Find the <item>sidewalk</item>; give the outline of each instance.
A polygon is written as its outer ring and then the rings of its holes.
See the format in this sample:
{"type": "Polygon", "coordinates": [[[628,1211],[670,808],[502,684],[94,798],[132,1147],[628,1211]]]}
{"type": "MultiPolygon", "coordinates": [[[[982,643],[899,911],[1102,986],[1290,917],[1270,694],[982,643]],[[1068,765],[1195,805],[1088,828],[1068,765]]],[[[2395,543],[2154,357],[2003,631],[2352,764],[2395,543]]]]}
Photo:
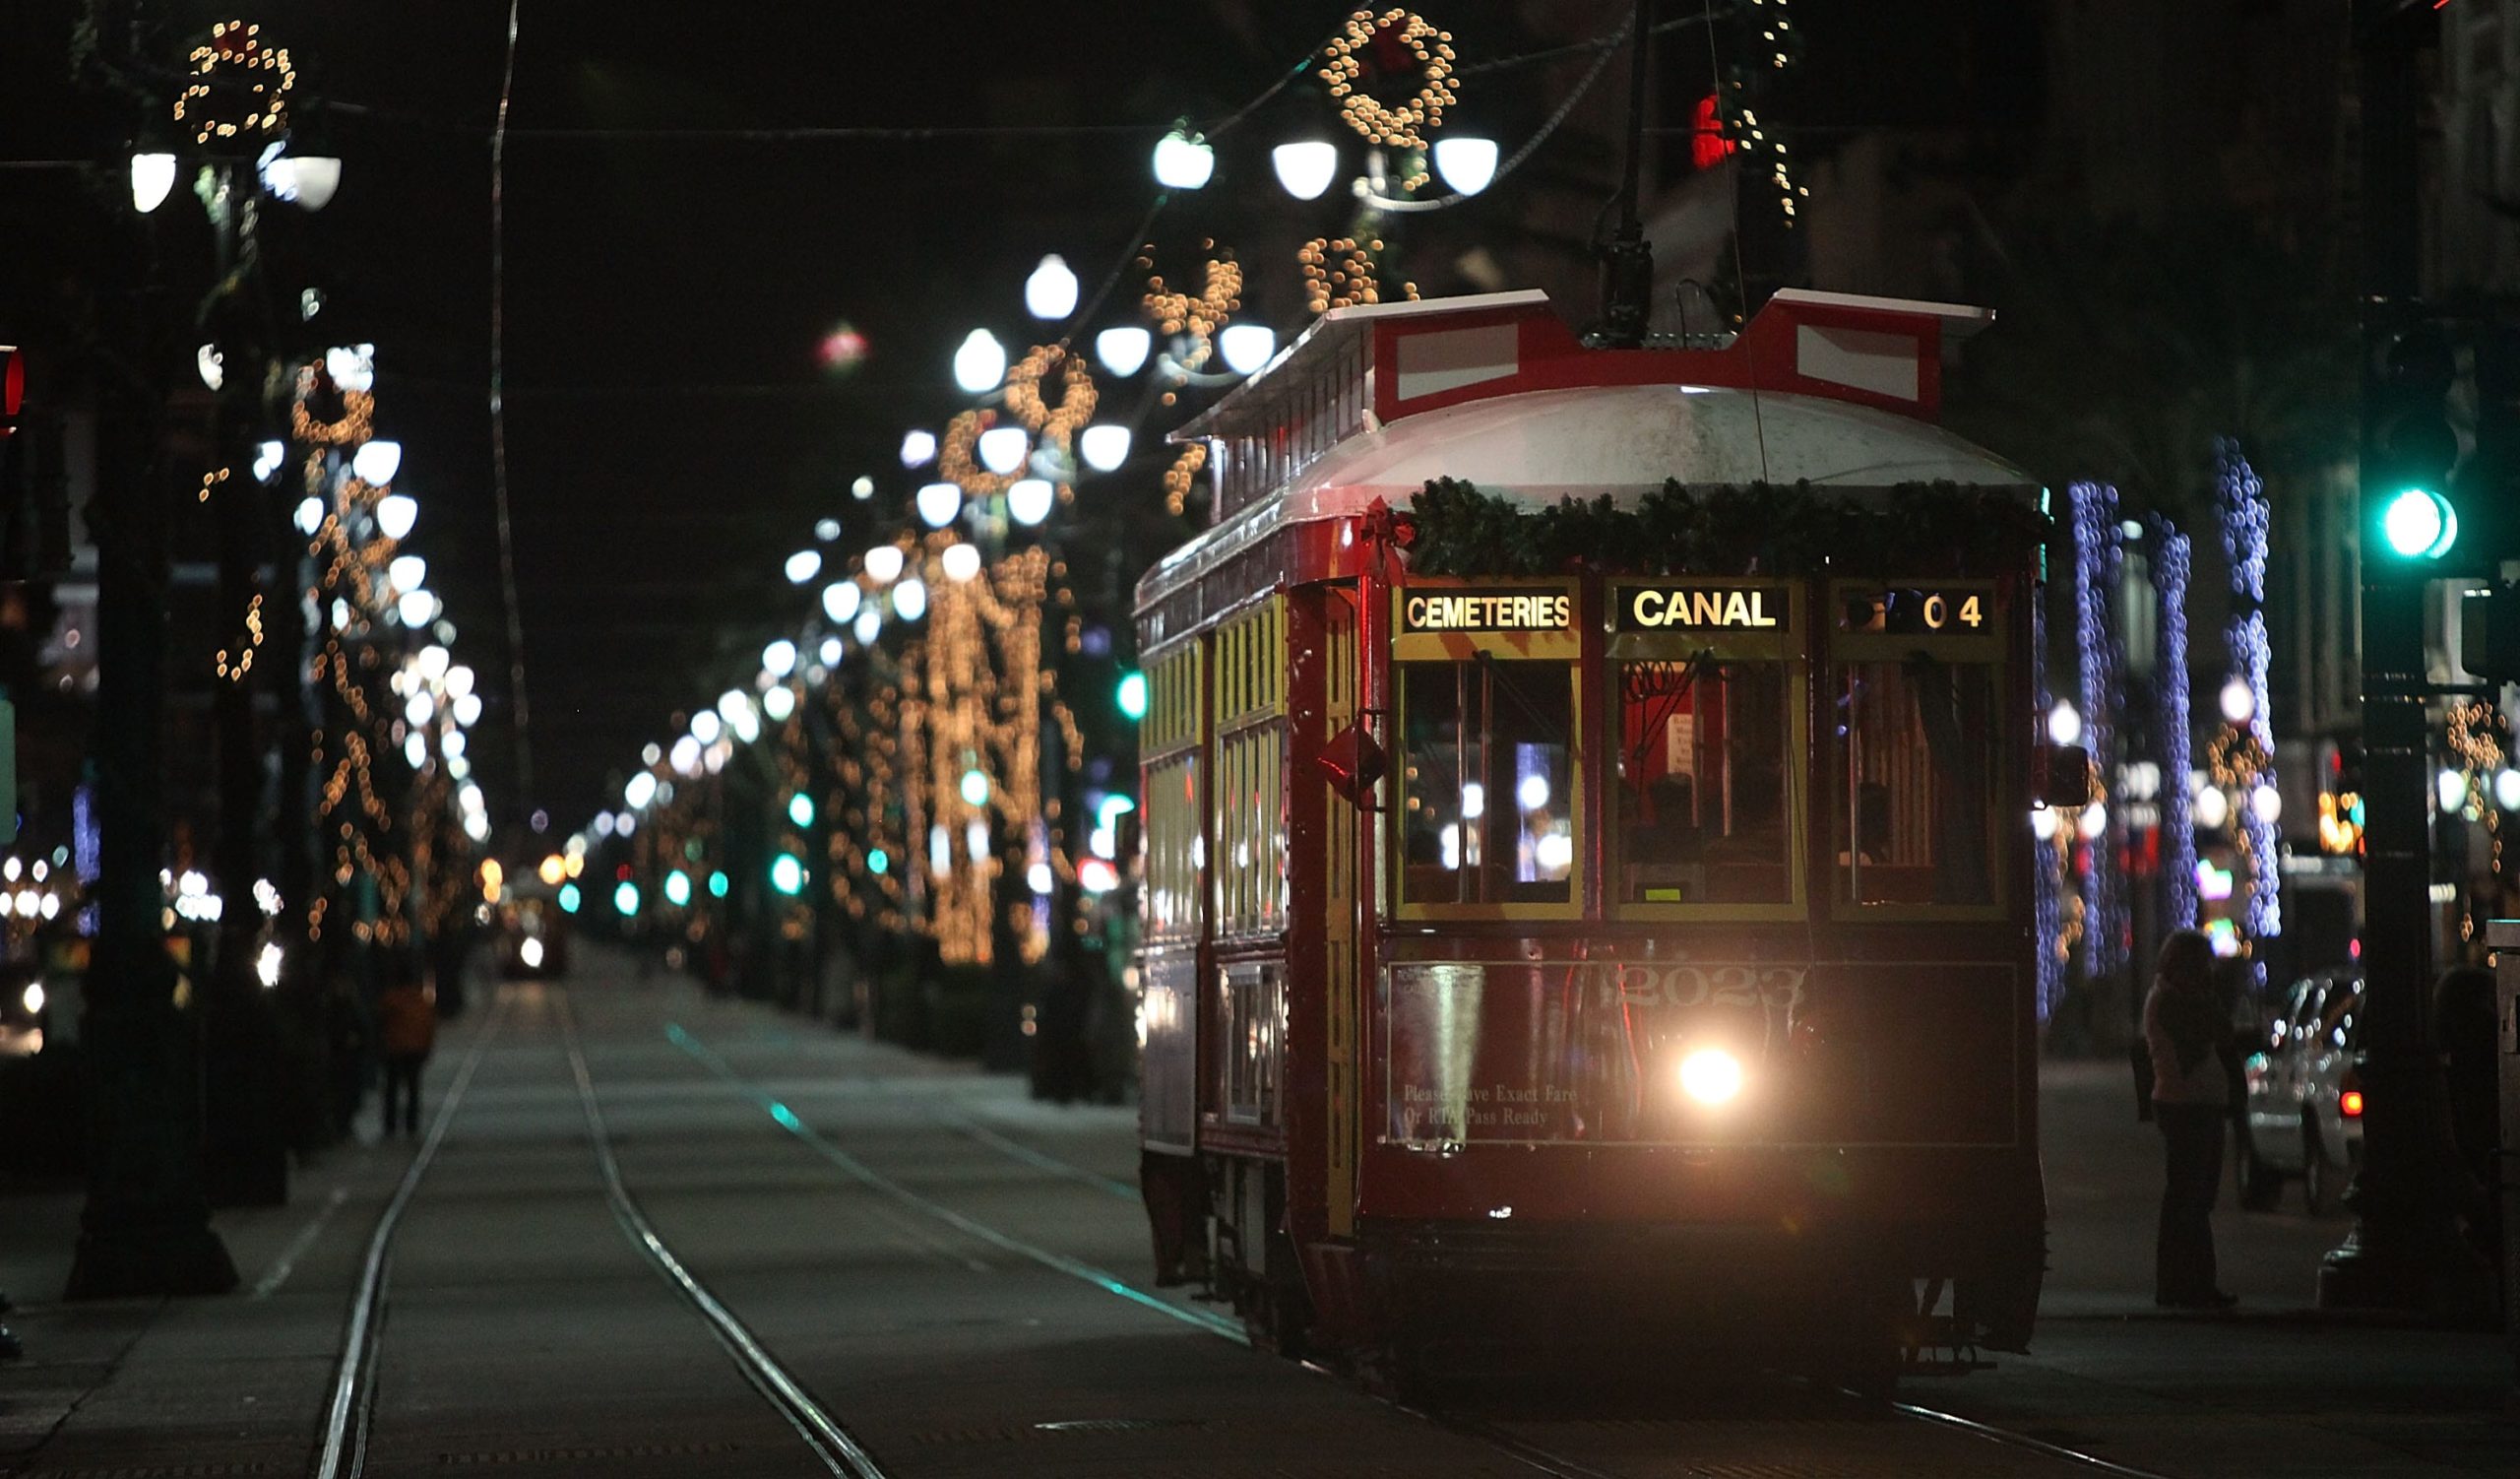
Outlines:
{"type": "MultiPolygon", "coordinates": [[[[0,1192],[0,1282],[19,1306],[8,1321],[26,1346],[26,1360],[0,1370],[0,1474],[14,1474],[72,1415],[135,1434],[168,1433],[167,1447],[133,1451],[172,1465],[203,1463],[197,1441],[170,1436],[211,1430],[232,1435],[216,1455],[227,1473],[295,1472],[305,1465],[307,1441],[339,1348],[343,1317],[374,1223],[407,1166],[412,1142],[347,1143],[292,1171],[288,1205],[219,1210],[212,1219],[240,1274],[237,1290],[223,1297],[61,1302],[76,1247],[84,1192],[74,1185],[0,1192]]],[[[424,1081],[423,1111],[434,1105],[483,1013],[448,1032],[424,1081]]],[[[357,1129],[375,1135],[378,1110],[370,1103],[357,1129]]]]}

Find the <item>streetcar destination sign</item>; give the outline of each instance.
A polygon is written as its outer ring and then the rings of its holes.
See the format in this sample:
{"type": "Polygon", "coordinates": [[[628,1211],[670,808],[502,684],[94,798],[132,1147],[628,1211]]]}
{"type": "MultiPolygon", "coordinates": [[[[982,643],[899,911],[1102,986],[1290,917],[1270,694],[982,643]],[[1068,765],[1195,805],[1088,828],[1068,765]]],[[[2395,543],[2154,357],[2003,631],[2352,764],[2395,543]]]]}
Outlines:
{"type": "Polygon", "coordinates": [[[1447,591],[1409,594],[1402,606],[1403,627],[1406,632],[1483,631],[1563,631],[1572,625],[1572,597],[1564,591],[1447,591]]]}
{"type": "Polygon", "coordinates": [[[1686,585],[1640,585],[1620,588],[1613,611],[1617,631],[1658,631],[1679,629],[1790,629],[1790,605],[1783,589],[1770,586],[1725,586],[1690,583],[1686,585]]]}

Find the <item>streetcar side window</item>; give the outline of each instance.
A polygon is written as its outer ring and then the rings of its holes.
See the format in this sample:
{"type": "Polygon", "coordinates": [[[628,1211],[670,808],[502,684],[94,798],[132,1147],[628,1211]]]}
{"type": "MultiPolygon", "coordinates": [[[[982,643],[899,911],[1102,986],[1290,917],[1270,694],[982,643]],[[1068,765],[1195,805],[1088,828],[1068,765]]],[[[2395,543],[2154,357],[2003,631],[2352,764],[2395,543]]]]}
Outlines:
{"type": "Polygon", "coordinates": [[[1795,754],[1787,663],[1775,660],[1636,660],[1615,665],[1619,718],[1616,794],[1615,899],[1624,904],[1781,904],[1795,900],[1789,757],[1795,754]]]}
{"type": "Polygon", "coordinates": [[[1835,669],[1833,703],[1835,804],[1832,840],[1838,900],[1858,905],[1984,905],[1995,902],[1997,736],[2000,731],[1996,669],[1989,664],[1942,661],[1920,654],[1907,660],[1846,663],[1835,669]]]}
{"type": "Polygon", "coordinates": [[[1402,663],[1402,893],[1405,904],[1565,904],[1572,903],[1576,855],[1573,669],[1561,662],[1480,660],[1402,663]]]}

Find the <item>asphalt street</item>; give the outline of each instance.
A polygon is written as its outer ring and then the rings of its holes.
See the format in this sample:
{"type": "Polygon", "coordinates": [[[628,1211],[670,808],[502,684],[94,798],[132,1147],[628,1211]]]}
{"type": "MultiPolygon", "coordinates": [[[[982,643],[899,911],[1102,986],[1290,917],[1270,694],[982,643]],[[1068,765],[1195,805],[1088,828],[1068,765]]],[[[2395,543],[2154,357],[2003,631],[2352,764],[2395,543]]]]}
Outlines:
{"type": "Polygon", "coordinates": [[[2051,1065],[2043,1086],[2054,1257],[2036,1354],[1965,1377],[1910,1380],[1897,1406],[1867,1404],[1722,1363],[1600,1391],[1535,1378],[1417,1412],[1247,1347],[1220,1309],[1153,1289],[1134,1178],[1133,1111],[1039,1105],[1013,1080],[845,1036],[592,957],[567,984],[512,986],[443,1035],[425,1086],[431,1138],[344,1151],[301,1173],[291,1206],[219,1217],[248,1286],[223,1299],[57,1305],[78,1206],[68,1190],[0,1197],[0,1280],[17,1295],[29,1361],[0,1371],[0,1474],[61,1479],[310,1474],[738,1475],[1699,1475],[1756,1479],[2134,1471],[2169,1476],[2520,1473],[2520,1429],[2502,1416],[2513,1365],[2496,1335],[2323,1318],[2309,1309],[2316,1259],[2345,1230],[2300,1208],[2217,1216],[2233,1318],[2165,1318],[2149,1302],[2158,1150],[2117,1067],[2051,1065]]]}

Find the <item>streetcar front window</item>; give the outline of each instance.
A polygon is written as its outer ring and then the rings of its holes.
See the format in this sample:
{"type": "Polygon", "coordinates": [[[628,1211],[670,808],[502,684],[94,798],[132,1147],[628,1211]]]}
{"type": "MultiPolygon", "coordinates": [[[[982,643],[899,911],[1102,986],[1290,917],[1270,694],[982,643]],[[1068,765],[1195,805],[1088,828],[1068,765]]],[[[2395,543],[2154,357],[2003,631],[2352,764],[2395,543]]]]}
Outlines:
{"type": "Polygon", "coordinates": [[[1858,905],[1984,905],[1995,901],[1997,736],[2001,729],[1996,670],[1988,664],[1941,661],[1921,655],[1908,660],[1847,663],[1836,669],[1834,703],[1836,804],[1833,825],[1838,899],[1858,905]]]}
{"type": "Polygon", "coordinates": [[[1401,664],[1403,897],[1409,904],[1571,903],[1575,860],[1572,668],[1557,662],[1479,660],[1401,664]]]}
{"type": "Polygon", "coordinates": [[[1795,898],[1790,826],[1791,687],[1785,662],[1757,660],[1720,662],[1704,656],[1694,661],[1632,661],[1615,665],[1620,720],[1617,765],[1616,899],[1624,904],[1789,903],[1795,898]]]}

